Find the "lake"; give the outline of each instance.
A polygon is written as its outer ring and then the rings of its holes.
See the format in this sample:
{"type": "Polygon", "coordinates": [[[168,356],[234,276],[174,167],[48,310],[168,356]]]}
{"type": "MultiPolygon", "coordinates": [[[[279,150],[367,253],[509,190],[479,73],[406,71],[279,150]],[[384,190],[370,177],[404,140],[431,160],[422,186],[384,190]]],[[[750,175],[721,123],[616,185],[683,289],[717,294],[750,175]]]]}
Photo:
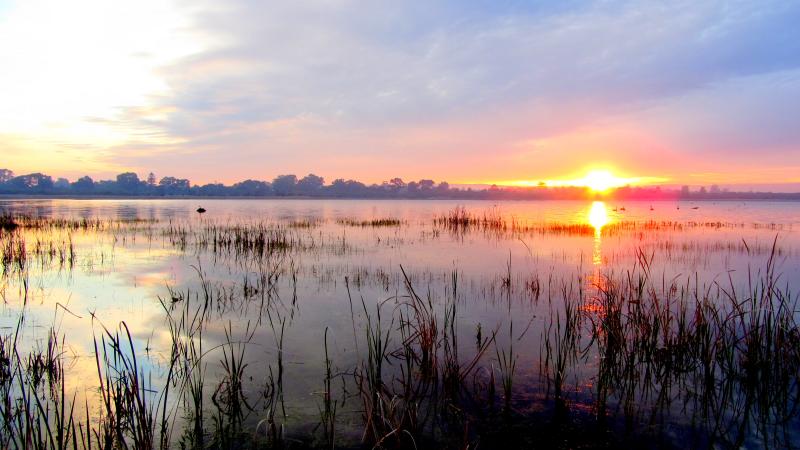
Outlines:
{"type": "Polygon", "coordinates": [[[271,199],[237,200],[0,199],[2,262],[0,325],[0,407],[5,423],[0,432],[0,447],[16,447],[32,440],[48,448],[122,441],[131,446],[237,447],[330,447],[439,448],[539,446],[661,448],[753,448],[798,446],[800,351],[797,304],[800,287],[800,202],[702,202],[366,200],[271,199]],[[68,431],[65,436],[39,431],[45,423],[68,431]]]}

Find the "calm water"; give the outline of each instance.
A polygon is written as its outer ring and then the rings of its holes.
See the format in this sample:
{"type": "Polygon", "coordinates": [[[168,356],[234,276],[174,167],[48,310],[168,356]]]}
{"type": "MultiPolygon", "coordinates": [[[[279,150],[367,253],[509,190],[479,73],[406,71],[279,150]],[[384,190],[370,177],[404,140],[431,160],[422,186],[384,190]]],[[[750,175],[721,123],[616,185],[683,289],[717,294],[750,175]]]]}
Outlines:
{"type": "MultiPolygon", "coordinates": [[[[288,435],[310,433],[320,417],[320,396],[324,375],[326,328],[329,356],[338,375],[336,398],[343,401],[357,390],[345,376],[363,363],[366,345],[363,328],[380,303],[385,329],[397,329],[402,318],[392,319],[409,293],[403,270],[417,295],[430,302],[436,314],[444,314],[450,297],[458,305],[453,331],[460,345],[459,359],[467,365],[477,352],[478,328],[485,340],[493,331],[497,333],[471,377],[482,381],[499,368],[505,351],[517,357],[511,401],[514,411],[523,416],[545,410],[552,395],[552,376],[543,365],[555,321],[566,301],[589,306],[606,280],[641,273],[642,257],[648,262],[651,284],[663,287],[673,284],[701,292],[748,292],[771,260],[781,289],[793,293],[800,291],[800,204],[785,202],[504,202],[327,200],[0,200],[0,214],[47,218],[114,220],[121,225],[99,229],[18,229],[31,256],[23,273],[5,273],[1,281],[0,334],[14,334],[23,315],[20,339],[28,349],[43,346],[53,326],[64,339],[66,387],[97,407],[97,371],[93,339],[124,321],[132,333],[140,363],[158,392],[167,374],[172,340],[167,319],[202,301],[203,284],[217,296],[202,333],[208,396],[223,376],[221,349],[245,341],[245,393],[254,407],[245,421],[256,425],[266,413],[259,402],[280,353],[283,369],[281,421],[288,435]],[[257,226],[277,229],[292,242],[288,249],[265,256],[207,244],[216,231],[257,226]],[[488,217],[492,225],[459,227],[434,222],[461,207],[475,217],[488,217]],[[359,222],[380,219],[400,221],[386,226],[362,226],[359,222]],[[59,252],[71,247],[66,262],[59,252]],[[196,214],[199,203],[209,212],[196,214]]],[[[565,371],[564,398],[576,415],[593,409],[598,355],[578,352],[565,371]]],[[[358,442],[361,436],[361,403],[352,397],[339,408],[340,442],[358,442]]],[[[665,435],[679,443],[687,426],[685,409],[675,406],[660,422],[674,425],[665,435]]],[[[633,415],[637,421],[651,423],[652,400],[641,399],[642,411],[633,415]]],[[[388,358],[387,379],[399,373],[399,364],[388,358]]],[[[758,447],[764,443],[754,432],[742,445],[758,447]]],[[[588,324],[579,340],[582,346],[590,344],[588,324]]],[[[182,400],[175,398],[169,405],[179,411],[182,400]]],[[[610,417],[622,417],[622,411],[611,408],[610,417]]],[[[400,345],[400,336],[393,336],[392,345],[400,345]]]]}

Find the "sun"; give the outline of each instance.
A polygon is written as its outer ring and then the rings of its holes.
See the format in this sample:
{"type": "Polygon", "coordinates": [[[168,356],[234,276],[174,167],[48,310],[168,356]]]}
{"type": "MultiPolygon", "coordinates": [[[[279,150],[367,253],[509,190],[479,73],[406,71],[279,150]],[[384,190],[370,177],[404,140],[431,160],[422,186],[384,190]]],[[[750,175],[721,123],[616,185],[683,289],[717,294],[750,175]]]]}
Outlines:
{"type": "Polygon", "coordinates": [[[625,184],[626,180],[616,177],[609,170],[592,170],[583,178],[577,181],[576,185],[584,186],[589,188],[594,191],[603,192],[615,187],[619,187],[625,184]]]}

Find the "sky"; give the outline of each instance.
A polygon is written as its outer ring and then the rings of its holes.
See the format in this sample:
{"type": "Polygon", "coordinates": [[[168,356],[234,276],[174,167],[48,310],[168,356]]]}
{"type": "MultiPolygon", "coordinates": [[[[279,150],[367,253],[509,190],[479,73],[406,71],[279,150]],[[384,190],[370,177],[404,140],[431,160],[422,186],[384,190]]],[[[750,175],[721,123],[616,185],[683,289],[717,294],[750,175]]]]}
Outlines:
{"type": "Polygon", "coordinates": [[[287,173],[376,182],[396,177],[468,184],[494,183],[515,184],[578,178],[590,170],[611,170],[615,175],[668,184],[752,184],[800,183],[800,2],[795,0],[551,1],[454,0],[389,2],[337,0],[279,2],[240,0],[218,2],[171,0],[106,1],[101,0],[0,0],[0,166],[22,173],[41,171],[55,176],[107,178],[124,171],[189,178],[195,183],[264,179],[287,173]]]}

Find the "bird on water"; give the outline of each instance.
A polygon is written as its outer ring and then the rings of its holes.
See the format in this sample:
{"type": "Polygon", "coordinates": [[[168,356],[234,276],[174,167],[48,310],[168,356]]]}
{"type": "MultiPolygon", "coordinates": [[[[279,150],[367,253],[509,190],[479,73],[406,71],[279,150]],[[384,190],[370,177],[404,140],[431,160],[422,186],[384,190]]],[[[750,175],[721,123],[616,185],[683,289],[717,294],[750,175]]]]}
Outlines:
{"type": "Polygon", "coordinates": [[[206,212],[206,209],[201,206],[196,209],[197,213],[202,214],[206,212]]]}

